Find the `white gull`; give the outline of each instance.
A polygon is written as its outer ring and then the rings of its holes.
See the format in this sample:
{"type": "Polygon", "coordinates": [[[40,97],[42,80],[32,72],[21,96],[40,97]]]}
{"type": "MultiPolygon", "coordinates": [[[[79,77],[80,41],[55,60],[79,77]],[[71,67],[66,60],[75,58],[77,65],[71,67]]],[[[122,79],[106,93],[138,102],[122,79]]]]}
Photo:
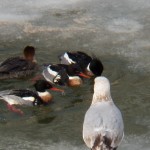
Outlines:
{"type": "Polygon", "coordinates": [[[121,113],[114,103],[111,97],[109,80],[105,77],[100,76],[102,77],[97,77],[95,78],[94,91],[93,97],[91,105],[87,111],[85,115],[83,126],[83,139],[87,146],[92,150],[116,150],[118,146],[122,140],[124,135],[124,125],[121,113]]]}

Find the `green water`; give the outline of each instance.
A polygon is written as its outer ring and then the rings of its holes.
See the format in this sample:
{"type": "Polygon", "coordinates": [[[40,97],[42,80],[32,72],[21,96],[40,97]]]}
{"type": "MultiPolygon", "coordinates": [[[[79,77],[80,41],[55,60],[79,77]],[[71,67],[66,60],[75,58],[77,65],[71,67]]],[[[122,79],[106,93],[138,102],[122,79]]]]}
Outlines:
{"type": "MultiPolygon", "coordinates": [[[[95,0],[91,2],[88,0],[62,2],[58,0],[54,2],[52,1],[40,2],[39,0],[35,3],[32,1],[20,2],[16,0],[12,1],[1,1],[0,12],[0,62],[11,56],[21,55],[23,48],[27,45],[32,45],[36,47],[36,58],[39,64],[48,63],[50,62],[55,63],[59,62],[57,56],[67,50],[78,50],[86,52],[90,54],[94,54],[100,58],[104,65],[105,69],[103,75],[109,78],[111,85],[111,91],[114,101],[122,112],[125,125],[125,137],[119,148],[121,150],[150,150],[150,105],[149,101],[150,95],[150,64],[149,60],[150,52],[150,46],[149,41],[150,37],[149,24],[150,2],[146,1],[139,1],[131,0],[126,2],[115,0],[111,1],[95,0]]],[[[76,88],[72,88],[64,87],[65,91],[65,96],[59,93],[53,92],[54,100],[52,104],[46,107],[35,107],[33,108],[21,107],[25,114],[24,116],[20,116],[7,110],[5,103],[0,100],[0,149],[28,150],[63,150],[86,150],[87,148],[82,139],[82,126],[84,115],[91,102],[93,91],[93,79],[89,80],[84,80],[84,84],[80,87],[76,88]]],[[[0,90],[16,88],[29,88],[33,89],[32,84],[29,79],[23,80],[12,80],[0,81],[0,90]]]]}

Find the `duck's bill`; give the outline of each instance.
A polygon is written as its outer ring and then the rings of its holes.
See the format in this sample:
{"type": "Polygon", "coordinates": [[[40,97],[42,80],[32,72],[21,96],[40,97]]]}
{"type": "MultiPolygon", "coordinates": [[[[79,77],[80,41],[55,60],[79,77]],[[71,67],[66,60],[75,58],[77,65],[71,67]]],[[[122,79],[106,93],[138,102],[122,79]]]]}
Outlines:
{"type": "Polygon", "coordinates": [[[79,76],[86,78],[92,78],[90,76],[86,75],[83,73],[79,73],[79,76]]]}
{"type": "Polygon", "coordinates": [[[64,92],[64,90],[54,87],[53,87],[49,89],[51,90],[60,92],[64,92]]]}

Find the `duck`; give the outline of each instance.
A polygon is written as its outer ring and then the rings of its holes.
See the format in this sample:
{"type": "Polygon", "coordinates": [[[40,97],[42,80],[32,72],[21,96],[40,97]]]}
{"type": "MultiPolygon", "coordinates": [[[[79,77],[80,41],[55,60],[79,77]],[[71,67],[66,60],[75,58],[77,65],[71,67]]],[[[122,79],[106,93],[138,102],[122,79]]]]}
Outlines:
{"type": "Polygon", "coordinates": [[[102,62],[97,58],[93,56],[94,57],[92,57],[85,53],[80,51],[77,51],[73,52],[65,52],[61,55],[57,57],[59,58],[61,64],[68,64],[66,65],[73,64],[78,64],[81,68],[83,71],[83,73],[87,75],[92,77],[93,76],[101,76],[102,73],[104,69],[102,62]]]}
{"type": "Polygon", "coordinates": [[[36,91],[35,91],[28,89],[19,89],[5,90],[0,92],[0,99],[6,102],[7,104],[8,109],[19,114],[23,114],[23,112],[19,109],[15,108],[15,105],[19,105],[32,106],[46,105],[50,103],[51,102],[53,98],[50,92],[46,91],[49,89],[55,91],[64,92],[64,90],[57,88],[51,85],[48,81],[43,80],[39,80],[33,85],[36,91]]]}
{"type": "Polygon", "coordinates": [[[120,111],[116,105],[115,105],[111,96],[110,88],[110,84],[109,80],[106,77],[102,76],[100,77],[96,77],[94,81],[95,81],[94,86],[94,92],[91,105],[85,114],[83,125],[83,139],[88,148],[92,150],[116,150],[121,142],[124,136],[124,125],[122,115],[120,111]]]}
{"type": "Polygon", "coordinates": [[[56,84],[61,86],[65,86],[65,85],[73,87],[82,85],[83,83],[82,77],[87,78],[89,78],[89,76],[88,76],[83,73],[82,72],[80,67],[76,64],[64,65],[66,64],[50,64],[46,66],[42,73],[42,74],[45,79],[53,84],[56,84]]]}
{"type": "Polygon", "coordinates": [[[19,56],[7,58],[7,59],[0,63],[0,80],[8,79],[19,78],[24,78],[29,76],[35,73],[38,69],[37,62],[35,58],[35,48],[32,46],[26,46],[23,51],[24,56],[19,56]]]}

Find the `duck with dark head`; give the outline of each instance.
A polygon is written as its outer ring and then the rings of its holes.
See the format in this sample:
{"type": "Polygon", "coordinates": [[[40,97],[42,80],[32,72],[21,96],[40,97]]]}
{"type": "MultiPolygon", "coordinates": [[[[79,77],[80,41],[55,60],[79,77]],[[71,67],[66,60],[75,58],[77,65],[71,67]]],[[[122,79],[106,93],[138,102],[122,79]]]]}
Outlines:
{"type": "Polygon", "coordinates": [[[87,54],[83,52],[78,51],[76,52],[67,52],[63,53],[60,57],[59,55],[59,59],[62,65],[63,64],[68,64],[66,65],[73,64],[78,64],[82,70],[84,74],[88,75],[89,76],[101,76],[102,73],[104,68],[102,63],[99,59],[94,56],[92,57],[87,54]]]}
{"type": "Polygon", "coordinates": [[[61,92],[64,92],[64,90],[59,89],[52,86],[48,81],[42,80],[38,80],[34,85],[36,91],[31,90],[27,89],[16,89],[1,91],[0,94],[0,99],[6,102],[9,109],[10,110],[17,113],[22,114],[24,113],[19,109],[15,108],[14,104],[15,105],[21,105],[32,106],[45,105],[49,104],[52,100],[53,98],[50,92],[47,91],[48,89],[61,92]]]}

